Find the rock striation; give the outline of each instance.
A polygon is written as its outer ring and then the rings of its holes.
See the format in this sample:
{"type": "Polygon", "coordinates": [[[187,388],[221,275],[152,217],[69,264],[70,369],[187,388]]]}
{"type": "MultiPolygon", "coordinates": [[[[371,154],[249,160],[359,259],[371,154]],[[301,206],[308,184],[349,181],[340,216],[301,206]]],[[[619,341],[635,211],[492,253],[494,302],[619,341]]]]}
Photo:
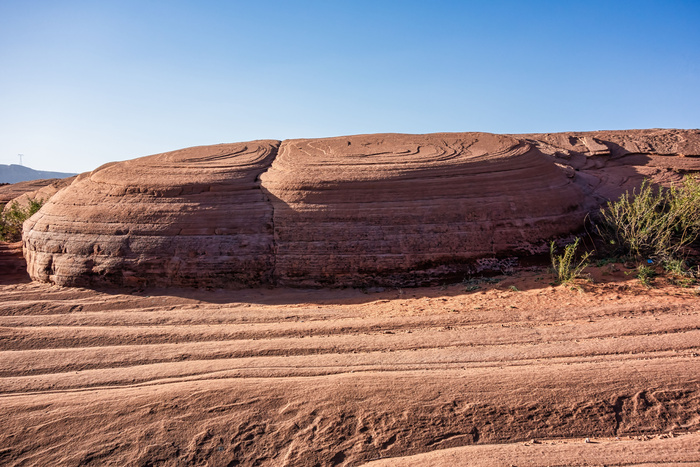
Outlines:
{"type": "Polygon", "coordinates": [[[678,181],[684,173],[700,171],[700,130],[632,130],[628,131],[515,135],[479,133],[446,133],[423,135],[384,134],[280,141],[260,141],[192,148],[111,164],[82,175],[52,197],[38,213],[25,223],[24,249],[31,278],[63,285],[234,287],[266,284],[299,286],[416,285],[447,276],[463,275],[499,265],[503,259],[546,251],[548,240],[581,229],[586,213],[649,177],[660,184],[678,181]]]}
{"type": "Polygon", "coordinates": [[[270,164],[277,151],[279,141],[257,141],[253,142],[190,148],[103,166],[90,173],[82,174],[69,186],[52,197],[36,215],[25,222],[23,239],[29,275],[34,279],[63,285],[174,286],[213,286],[250,285],[270,281],[266,276],[272,265],[272,206],[265,200],[258,177],[270,164]]]}
{"type": "Polygon", "coordinates": [[[48,199],[60,189],[70,184],[75,177],[63,179],[55,179],[35,180],[10,184],[0,185],[0,205],[6,205],[11,204],[13,200],[19,202],[18,198],[26,199],[28,197],[32,199],[39,197],[39,199],[48,199]]]}
{"type": "Polygon", "coordinates": [[[260,178],[274,205],[275,240],[277,251],[275,276],[281,284],[319,284],[337,285],[370,283],[415,285],[436,276],[466,271],[470,262],[511,251],[530,249],[533,242],[568,233],[579,227],[588,204],[581,189],[548,157],[539,152],[530,144],[508,136],[479,133],[462,134],[402,135],[392,134],[284,141],[270,169],[260,178]]]}

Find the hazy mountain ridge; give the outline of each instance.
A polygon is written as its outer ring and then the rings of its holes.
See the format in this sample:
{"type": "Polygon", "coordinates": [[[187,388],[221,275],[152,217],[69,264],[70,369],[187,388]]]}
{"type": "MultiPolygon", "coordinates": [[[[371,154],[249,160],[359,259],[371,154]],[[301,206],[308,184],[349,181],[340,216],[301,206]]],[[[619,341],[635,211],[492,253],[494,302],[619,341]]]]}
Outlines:
{"type": "Polygon", "coordinates": [[[8,165],[0,164],[0,183],[15,183],[41,179],[66,178],[77,174],[74,173],[68,173],[36,170],[20,165],[14,164],[8,165]]]}

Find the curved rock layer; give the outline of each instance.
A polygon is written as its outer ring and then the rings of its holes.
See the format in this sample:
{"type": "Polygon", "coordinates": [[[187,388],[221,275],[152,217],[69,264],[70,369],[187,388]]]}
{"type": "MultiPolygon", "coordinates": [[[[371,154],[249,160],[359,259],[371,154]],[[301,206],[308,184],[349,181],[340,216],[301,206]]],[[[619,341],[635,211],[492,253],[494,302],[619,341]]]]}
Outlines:
{"type": "Polygon", "coordinates": [[[414,285],[439,275],[468,271],[471,261],[515,250],[527,250],[536,242],[576,229],[581,223],[587,203],[580,188],[548,157],[535,150],[532,145],[508,136],[479,133],[463,134],[401,135],[368,135],[316,140],[285,140],[270,170],[262,176],[263,186],[269,193],[274,206],[275,239],[277,247],[276,276],[281,284],[322,284],[339,285],[368,283],[394,285],[414,285]]]}
{"type": "Polygon", "coordinates": [[[258,176],[269,166],[278,148],[278,141],[251,142],[191,148],[103,166],[92,172],[81,175],[68,187],[51,198],[38,213],[24,224],[24,242],[29,274],[34,279],[64,285],[100,285],[213,286],[250,285],[268,281],[263,275],[272,268],[272,209],[261,191],[258,176]]]}
{"type": "Polygon", "coordinates": [[[66,179],[53,179],[35,180],[10,184],[0,185],[0,205],[10,204],[14,200],[28,194],[32,196],[36,194],[42,195],[46,195],[44,199],[46,199],[54,194],[59,189],[64,187],[71,183],[75,177],[71,177],[66,179]]]}
{"type": "Polygon", "coordinates": [[[648,178],[659,184],[667,185],[679,182],[684,174],[700,171],[700,130],[649,129],[639,130],[556,133],[552,134],[528,134],[515,136],[534,145],[540,152],[554,157],[556,162],[575,175],[575,182],[581,186],[586,193],[600,202],[618,198],[620,194],[639,186],[644,178],[648,178]]]}
{"type": "MultiPolygon", "coordinates": [[[[14,193],[16,193],[24,187],[27,191],[22,192],[12,199],[7,202],[2,212],[10,210],[15,203],[21,208],[25,209],[29,207],[30,201],[37,201],[43,203],[49,199],[59,191],[72,183],[77,176],[75,176],[64,179],[42,180],[38,181],[37,186],[46,182],[49,183],[34,189],[32,185],[27,182],[15,184],[20,186],[16,187],[14,193]]],[[[11,194],[13,192],[8,190],[11,194]]]]}
{"type": "Polygon", "coordinates": [[[586,213],[649,177],[660,183],[678,182],[684,173],[700,171],[700,130],[634,130],[613,132],[506,135],[467,133],[416,135],[382,134],[319,139],[251,142],[192,148],[108,165],[78,177],[70,186],[58,192],[25,226],[24,246],[30,275],[35,279],[65,285],[130,285],[230,287],[264,284],[307,286],[332,285],[415,285],[446,276],[469,273],[497,264],[497,258],[545,251],[548,239],[580,229],[586,213]]]}

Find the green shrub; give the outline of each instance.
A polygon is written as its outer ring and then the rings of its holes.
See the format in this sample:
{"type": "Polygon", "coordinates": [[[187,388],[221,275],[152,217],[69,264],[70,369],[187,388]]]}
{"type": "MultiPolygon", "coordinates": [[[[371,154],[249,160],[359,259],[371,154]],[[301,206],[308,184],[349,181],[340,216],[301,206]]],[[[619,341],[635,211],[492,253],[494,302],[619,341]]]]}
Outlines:
{"type": "Polygon", "coordinates": [[[697,239],[700,234],[700,180],[695,176],[687,176],[681,185],[665,189],[660,187],[655,190],[649,181],[645,180],[639,190],[624,193],[618,201],[608,203],[599,213],[599,221],[596,229],[600,236],[618,253],[630,257],[648,257],[655,256],[665,259],[678,258],[682,249],[697,239]]]}
{"type": "Polygon", "coordinates": [[[43,204],[43,200],[30,200],[29,204],[26,208],[22,208],[17,202],[13,202],[8,209],[4,209],[0,215],[0,241],[13,242],[21,240],[22,234],[22,226],[25,221],[39,210],[43,204]]]}
{"type": "Polygon", "coordinates": [[[683,259],[677,259],[671,258],[663,261],[662,263],[664,270],[669,273],[680,276],[687,275],[688,269],[683,259]]]}
{"type": "Polygon", "coordinates": [[[644,265],[638,265],[636,277],[644,287],[650,288],[653,281],[657,274],[655,270],[648,266],[644,265]]]}
{"type": "Polygon", "coordinates": [[[584,253],[578,263],[576,260],[576,251],[578,247],[580,239],[577,238],[573,244],[566,244],[563,255],[556,255],[556,249],[555,242],[552,241],[550,245],[550,254],[554,275],[557,282],[561,284],[565,284],[570,283],[574,280],[581,277],[583,271],[588,265],[587,260],[591,253],[589,252],[584,253]]]}

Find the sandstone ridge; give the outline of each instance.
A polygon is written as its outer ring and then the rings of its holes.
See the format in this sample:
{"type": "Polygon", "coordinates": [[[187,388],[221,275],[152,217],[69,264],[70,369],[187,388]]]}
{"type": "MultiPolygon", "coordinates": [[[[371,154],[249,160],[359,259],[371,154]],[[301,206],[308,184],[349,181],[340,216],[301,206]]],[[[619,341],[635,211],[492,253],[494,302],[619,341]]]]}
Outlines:
{"type": "Polygon", "coordinates": [[[446,133],[422,135],[385,134],[278,141],[259,141],[191,148],[107,165],[82,175],[49,199],[42,209],[25,224],[24,249],[31,278],[68,286],[152,286],[231,287],[266,285],[300,286],[417,285],[443,277],[471,273],[500,265],[509,258],[545,251],[548,240],[580,229],[586,213],[648,177],[661,184],[678,181],[684,173],[700,171],[700,130],[634,130],[579,133],[500,135],[481,133],[446,133]]]}

